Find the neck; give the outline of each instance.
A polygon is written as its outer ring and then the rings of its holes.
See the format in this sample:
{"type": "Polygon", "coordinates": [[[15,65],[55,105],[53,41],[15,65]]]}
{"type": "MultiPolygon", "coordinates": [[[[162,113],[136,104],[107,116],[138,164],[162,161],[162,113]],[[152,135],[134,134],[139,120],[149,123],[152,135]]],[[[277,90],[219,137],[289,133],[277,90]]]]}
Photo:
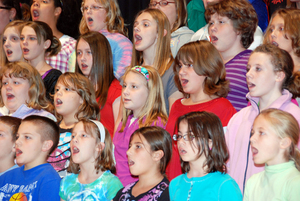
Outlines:
{"type": "Polygon", "coordinates": [[[158,171],[160,170],[155,170],[157,171],[150,174],[147,174],[139,175],[139,181],[137,182],[136,186],[140,188],[148,188],[148,187],[150,188],[155,186],[165,177],[158,171]]]}
{"type": "Polygon", "coordinates": [[[37,69],[41,76],[42,75],[46,72],[46,71],[51,69],[52,67],[48,65],[44,59],[42,60],[31,60],[30,63],[35,69],[37,69]]]}
{"type": "Polygon", "coordinates": [[[191,161],[189,162],[190,170],[187,174],[187,175],[189,178],[196,177],[201,177],[206,175],[207,173],[207,166],[204,166],[203,168],[204,162],[205,164],[206,158],[203,156],[199,156],[201,157],[194,161],[191,161]]]}
{"type": "Polygon", "coordinates": [[[241,52],[245,50],[245,48],[244,47],[240,45],[240,46],[233,48],[230,49],[226,51],[222,52],[219,53],[221,53],[224,64],[226,64],[228,62],[238,54],[241,52]]]}
{"type": "Polygon", "coordinates": [[[0,169],[0,173],[1,173],[7,170],[15,165],[15,164],[13,160],[13,155],[12,157],[10,156],[8,157],[7,157],[3,159],[1,159],[0,169]]]}
{"type": "Polygon", "coordinates": [[[209,94],[204,93],[204,91],[202,90],[199,92],[194,94],[190,94],[190,97],[186,100],[188,100],[187,103],[188,101],[191,105],[207,102],[214,99],[216,97],[212,96],[207,95],[209,94]]]}
{"type": "Polygon", "coordinates": [[[52,29],[53,35],[59,39],[60,38],[63,36],[63,33],[58,30],[56,26],[57,22],[58,21],[54,20],[50,22],[47,22],[47,23],[50,27],[52,29]]]}
{"type": "Polygon", "coordinates": [[[268,108],[270,105],[282,95],[281,91],[278,90],[274,92],[274,93],[266,95],[267,96],[263,96],[259,98],[259,107],[260,111],[261,111],[268,108]]]}
{"type": "Polygon", "coordinates": [[[65,129],[69,128],[73,128],[74,126],[78,121],[79,120],[75,118],[73,113],[72,115],[66,116],[67,115],[63,116],[63,118],[60,124],[60,127],[65,129]]]}
{"type": "Polygon", "coordinates": [[[80,172],[78,178],[80,182],[81,183],[86,184],[94,182],[94,181],[100,177],[103,173],[100,169],[98,173],[97,173],[95,168],[94,165],[96,164],[92,163],[94,164],[80,164],[80,172]]]}
{"type": "Polygon", "coordinates": [[[295,55],[294,51],[292,54],[290,54],[293,60],[294,64],[294,71],[292,72],[295,72],[300,71],[300,57],[299,57],[296,55],[295,55]]]}
{"type": "MultiPolygon", "coordinates": [[[[152,51],[152,53],[146,50],[144,50],[143,53],[143,62],[142,66],[143,65],[153,66],[155,58],[155,53],[154,55],[152,51]]],[[[156,66],[155,68],[157,68],[156,66]]]]}

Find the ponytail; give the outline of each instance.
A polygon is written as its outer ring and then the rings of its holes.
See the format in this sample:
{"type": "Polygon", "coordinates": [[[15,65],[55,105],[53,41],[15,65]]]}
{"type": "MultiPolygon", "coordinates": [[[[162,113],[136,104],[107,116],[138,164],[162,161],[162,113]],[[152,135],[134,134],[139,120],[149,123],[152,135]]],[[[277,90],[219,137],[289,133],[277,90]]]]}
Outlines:
{"type": "Polygon", "coordinates": [[[292,92],[293,97],[291,98],[295,98],[294,99],[298,97],[300,97],[300,72],[298,71],[294,73],[289,80],[288,84],[286,88],[291,94],[292,92]]]}
{"type": "Polygon", "coordinates": [[[49,57],[57,55],[60,52],[61,48],[61,44],[59,39],[55,36],[53,36],[53,39],[51,41],[51,46],[45,51],[49,53],[48,54],[47,56],[49,56],[49,57]]]}
{"type": "Polygon", "coordinates": [[[300,170],[300,152],[297,146],[297,145],[292,144],[290,148],[290,160],[293,160],[295,163],[295,165],[299,172],[300,170]]]}

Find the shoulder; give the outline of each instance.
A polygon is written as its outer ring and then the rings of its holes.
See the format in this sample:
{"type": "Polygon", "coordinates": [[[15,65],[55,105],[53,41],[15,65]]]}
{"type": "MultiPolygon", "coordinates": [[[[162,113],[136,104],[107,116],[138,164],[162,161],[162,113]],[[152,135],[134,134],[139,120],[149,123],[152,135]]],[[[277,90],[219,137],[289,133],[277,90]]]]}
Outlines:
{"type": "Polygon", "coordinates": [[[171,37],[172,39],[178,37],[187,37],[189,39],[193,36],[194,32],[195,31],[190,30],[187,26],[184,26],[179,28],[171,34],[171,37]]]}
{"type": "Polygon", "coordinates": [[[171,180],[170,184],[170,188],[172,188],[173,186],[173,188],[179,185],[185,184],[183,183],[185,175],[186,174],[182,174],[178,176],[172,180],[171,180]]]}

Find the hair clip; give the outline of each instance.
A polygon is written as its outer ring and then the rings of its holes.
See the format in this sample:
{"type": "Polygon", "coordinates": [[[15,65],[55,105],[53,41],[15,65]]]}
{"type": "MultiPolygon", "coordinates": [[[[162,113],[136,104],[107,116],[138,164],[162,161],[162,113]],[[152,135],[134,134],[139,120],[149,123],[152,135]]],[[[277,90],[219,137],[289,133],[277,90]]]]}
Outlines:
{"type": "Polygon", "coordinates": [[[149,73],[147,69],[141,66],[137,66],[133,67],[130,69],[135,70],[139,72],[143,75],[144,75],[144,76],[148,82],[149,80],[149,73]]]}
{"type": "Polygon", "coordinates": [[[104,142],[105,140],[105,129],[102,123],[98,121],[90,119],[88,120],[92,122],[98,127],[100,134],[101,142],[104,142]]]}

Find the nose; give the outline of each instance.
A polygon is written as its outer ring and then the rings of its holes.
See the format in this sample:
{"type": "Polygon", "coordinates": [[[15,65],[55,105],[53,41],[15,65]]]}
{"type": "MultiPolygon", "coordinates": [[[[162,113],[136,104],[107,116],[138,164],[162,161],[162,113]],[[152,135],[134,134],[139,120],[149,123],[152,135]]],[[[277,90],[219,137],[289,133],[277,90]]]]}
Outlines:
{"type": "Polygon", "coordinates": [[[248,79],[252,77],[252,68],[250,68],[246,74],[246,78],[248,79]]]}
{"type": "Polygon", "coordinates": [[[140,30],[137,24],[134,28],[134,32],[139,32],[140,30]]]}
{"type": "Polygon", "coordinates": [[[34,7],[39,7],[39,3],[40,2],[36,1],[31,5],[34,7]]]}
{"type": "Polygon", "coordinates": [[[276,29],[272,30],[270,35],[271,39],[276,38],[277,35],[275,30],[276,29]]]}
{"type": "Polygon", "coordinates": [[[10,44],[8,39],[7,38],[3,45],[6,47],[9,47],[10,44]]]}
{"type": "Polygon", "coordinates": [[[8,90],[8,91],[12,89],[10,83],[8,81],[8,83],[2,86],[3,87],[7,90],[8,90]]]}
{"type": "Polygon", "coordinates": [[[15,143],[16,148],[20,147],[21,146],[21,142],[20,138],[18,138],[15,143]]]}
{"type": "Polygon", "coordinates": [[[183,64],[179,70],[179,75],[184,75],[186,73],[185,68],[185,66],[183,64]]]}
{"type": "Polygon", "coordinates": [[[250,135],[252,135],[250,139],[250,143],[253,144],[256,140],[256,136],[254,132],[253,134],[250,135]]]}
{"type": "Polygon", "coordinates": [[[127,156],[130,156],[131,155],[131,151],[132,147],[129,147],[127,151],[126,152],[127,156]]]}
{"type": "Polygon", "coordinates": [[[211,24],[210,26],[209,24],[209,34],[212,33],[216,32],[217,30],[217,28],[215,24],[211,24]]]}
{"type": "Polygon", "coordinates": [[[128,87],[124,87],[123,90],[122,94],[123,92],[123,95],[127,96],[129,93],[128,87]]]}

